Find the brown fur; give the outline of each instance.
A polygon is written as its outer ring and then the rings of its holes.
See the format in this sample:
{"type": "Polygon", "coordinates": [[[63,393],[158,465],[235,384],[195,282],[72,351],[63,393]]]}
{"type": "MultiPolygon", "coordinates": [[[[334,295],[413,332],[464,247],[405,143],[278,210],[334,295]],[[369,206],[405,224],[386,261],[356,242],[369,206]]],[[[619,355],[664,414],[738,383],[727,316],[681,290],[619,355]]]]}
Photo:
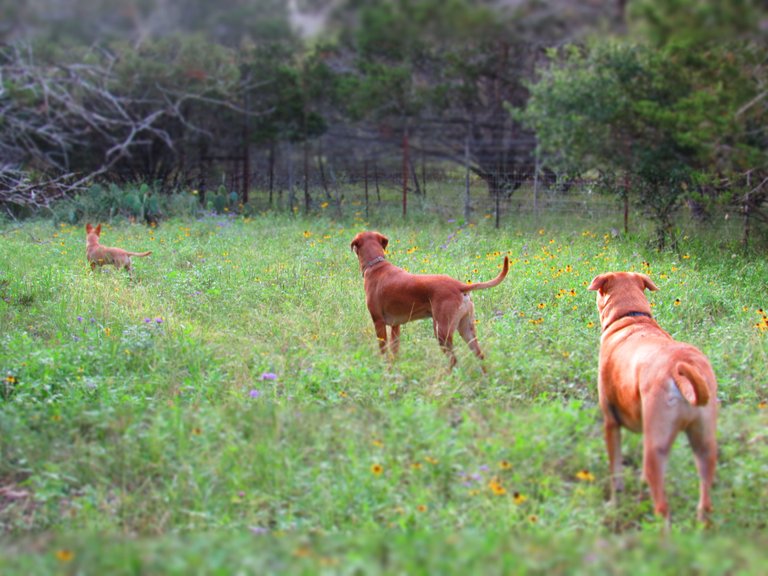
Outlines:
{"type": "Polygon", "coordinates": [[[612,501],[623,487],[620,439],[620,427],[644,434],[643,473],[650,488],[656,513],[669,520],[669,508],[664,489],[664,477],[669,451],[676,436],[681,431],[686,433],[694,454],[700,478],[700,496],[697,510],[699,519],[705,520],[712,508],[710,494],[717,460],[716,427],[717,408],[715,375],[706,356],[694,346],[676,341],[658,325],[651,315],[651,308],[644,294],[645,289],[654,291],[658,289],[648,276],[636,273],[618,272],[601,274],[592,281],[588,289],[597,291],[597,304],[602,326],[598,381],[599,401],[604,416],[605,438],[609,459],[612,501]]]}
{"type": "Polygon", "coordinates": [[[449,358],[451,369],[456,365],[456,357],[453,351],[453,334],[456,329],[479,359],[483,359],[484,355],[477,341],[474,317],[474,306],[470,297],[470,291],[497,286],[508,273],[508,257],[504,259],[503,270],[495,279],[484,283],[466,284],[445,275],[413,275],[395,266],[384,259],[388,239],[378,232],[367,231],[357,234],[351,243],[351,249],[357,254],[364,279],[364,287],[367,305],[373,321],[381,352],[385,353],[389,348],[394,355],[399,349],[400,326],[415,319],[433,318],[434,332],[442,348],[449,358]],[[388,345],[386,326],[391,326],[391,337],[388,345]]]}
{"type": "Polygon", "coordinates": [[[132,270],[131,257],[144,257],[150,255],[152,251],[140,252],[132,252],[119,248],[102,246],[99,242],[101,230],[101,223],[94,228],[89,222],[86,226],[86,256],[92,270],[95,270],[96,266],[113,265],[118,269],[125,268],[130,274],[132,270]]]}

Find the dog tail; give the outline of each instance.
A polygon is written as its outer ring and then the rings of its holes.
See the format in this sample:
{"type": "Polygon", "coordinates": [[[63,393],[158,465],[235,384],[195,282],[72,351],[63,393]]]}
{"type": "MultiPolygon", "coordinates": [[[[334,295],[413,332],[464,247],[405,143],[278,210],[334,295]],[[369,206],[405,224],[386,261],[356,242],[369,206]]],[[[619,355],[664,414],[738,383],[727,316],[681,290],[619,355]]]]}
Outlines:
{"type": "Polygon", "coordinates": [[[706,381],[696,367],[686,362],[679,362],[676,366],[673,377],[682,394],[691,405],[696,406],[706,406],[710,398],[710,393],[706,381]]]}
{"type": "Polygon", "coordinates": [[[463,292],[467,292],[482,289],[494,287],[501,283],[508,273],[509,267],[509,261],[508,256],[505,256],[502,270],[495,279],[485,282],[464,285],[462,289],[463,292]]]}
{"type": "Polygon", "coordinates": [[[152,254],[152,251],[147,251],[145,252],[129,252],[127,253],[131,256],[141,257],[145,257],[148,256],[152,254]]]}

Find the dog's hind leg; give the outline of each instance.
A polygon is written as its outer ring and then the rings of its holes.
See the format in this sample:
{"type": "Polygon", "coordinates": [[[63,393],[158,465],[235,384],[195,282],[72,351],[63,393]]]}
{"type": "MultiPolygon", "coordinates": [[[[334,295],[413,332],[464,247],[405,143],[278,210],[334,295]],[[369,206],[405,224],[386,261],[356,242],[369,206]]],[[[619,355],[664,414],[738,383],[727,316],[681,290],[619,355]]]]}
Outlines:
{"type": "Polygon", "coordinates": [[[467,313],[460,317],[458,324],[458,331],[469,347],[480,360],[483,360],[485,357],[479,345],[475,326],[474,307],[470,299],[467,313]]]}
{"type": "Polygon", "coordinates": [[[664,481],[669,453],[674,440],[677,434],[677,427],[667,418],[654,418],[648,416],[659,412],[659,406],[649,406],[644,403],[643,411],[646,416],[643,423],[643,472],[645,479],[649,486],[653,500],[655,513],[669,520],[669,508],[665,492],[664,481]]]}
{"type": "Polygon", "coordinates": [[[695,459],[700,479],[700,495],[697,510],[697,517],[699,521],[706,522],[712,510],[712,506],[710,494],[715,472],[717,456],[715,433],[714,428],[701,423],[696,423],[686,431],[695,459]]]}
{"type": "Polygon", "coordinates": [[[435,318],[433,324],[435,335],[443,351],[449,358],[449,370],[453,369],[458,362],[453,349],[453,336],[454,328],[450,322],[442,323],[442,324],[435,318]]]}

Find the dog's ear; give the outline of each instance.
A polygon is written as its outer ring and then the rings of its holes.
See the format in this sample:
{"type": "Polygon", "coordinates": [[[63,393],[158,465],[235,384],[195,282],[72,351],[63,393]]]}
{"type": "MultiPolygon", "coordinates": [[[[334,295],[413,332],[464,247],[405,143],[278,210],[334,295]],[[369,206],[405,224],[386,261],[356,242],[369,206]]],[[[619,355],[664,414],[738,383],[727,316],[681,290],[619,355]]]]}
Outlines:
{"type": "Polygon", "coordinates": [[[353,240],[350,245],[350,249],[357,254],[359,247],[359,235],[353,239],[353,240]]]}
{"type": "Polygon", "coordinates": [[[386,249],[389,241],[387,237],[379,233],[377,233],[377,237],[383,249],[386,249]]]}
{"type": "Polygon", "coordinates": [[[97,236],[100,236],[101,230],[101,224],[98,224],[95,229],[95,232],[97,236]]]}
{"type": "Polygon", "coordinates": [[[601,274],[597,276],[593,279],[591,283],[588,287],[588,290],[597,291],[601,290],[603,286],[608,279],[611,273],[604,273],[606,274],[601,274]]]}
{"type": "Polygon", "coordinates": [[[644,274],[637,274],[641,277],[643,284],[644,288],[649,290],[652,291],[658,291],[658,288],[648,276],[644,274]]]}
{"type": "Polygon", "coordinates": [[[89,223],[87,223],[85,228],[87,234],[91,233],[92,229],[93,231],[93,226],[89,223]]]}

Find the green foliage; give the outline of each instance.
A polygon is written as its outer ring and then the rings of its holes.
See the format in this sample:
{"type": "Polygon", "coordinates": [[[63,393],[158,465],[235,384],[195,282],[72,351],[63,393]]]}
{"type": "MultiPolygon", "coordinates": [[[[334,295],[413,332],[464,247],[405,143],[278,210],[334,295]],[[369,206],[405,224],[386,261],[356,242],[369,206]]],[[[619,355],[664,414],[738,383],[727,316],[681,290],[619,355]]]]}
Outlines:
{"type": "Polygon", "coordinates": [[[97,221],[109,221],[119,216],[141,222],[156,222],[159,218],[192,216],[200,209],[196,196],[187,192],[180,192],[172,194],[159,194],[148,185],[144,183],[138,185],[119,186],[114,184],[106,186],[94,184],[81,194],[54,204],[52,210],[55,223],[76,224],[86,220],[97,221]]]}
{"type": "Polygon", "coordinates": [[[362,6],[358,15],[359,25],[342,33],[341,45],[350,47],[356,56],[356,70],[344,76],[342,86],[347,112],[354,121],[367,119],[377,122],[384,120],[402,128],[407,118],[426,115],[435,109],[442,112],[458,94],[478,89],[470,87],[476,79],[468,77],[470,66],[462,67],[460,63],[470,63],[483,58],[481,46],[486,47],[502,36],[500,26],[490,10],[462,0],[452,0],[448,3],[435,0],[418,1],[376,2],[362,6]]]}
{"type": "MultiPolygon", "coordinates": [[[[567,171],[596,169],[607,172],[617,171],[631,174],[639,203],[657,223],[658,241],[663,247],[672,223],[672,215],[694,185],[714,173],[731,172],[744,165],[743,146],[737,153],[726,142],[743,141],[744,125],[737,110],[756,94],[759,85],[746,77],[747,69],[735,63],[733,53],[725,49],[712,48],[702,55],[677,44],[661,49],[613,41],[598,41],[583,50],[573,47],[551,55],[551,66],[541,70],[540,80],[530,86],[531,98],[525,111],[516,113],[536,131],[540,146],[550,163],[567,171]]],[[[752,159],[765,154],[765,147],[760,144],[746,154],[752,159]]]]}
{"type": "Polygon", "coordinates": [[[758,32],[762,16],[760,3],[756,0],[738,0],[726,2],[710,2],[706,0],[636,0],[628,4],[630,26],[636,34],[648,39],[653,45],[661,47],[671,44],[682,44],[688,49],[694,50],[715,44],[729,43],[735,38],[749,36],[758,32]]]}
{"type": "Polygon", "coordinates": [[[223,46],[211,43],[202,35],[178,35],[143,43],[135,48],[124,45],[116,45],[116,51],[121,55],[115,70],[115,87],[137,94],[142,94],[146,97],[161,95],[163,89],[171,89],[178,92],[211,96],[218,95],[225,95],[232,91],[239,80],[239,71],[235,63],[235,57],[232,50],[223,46]]]}
{"type": "Polygon", "coordinates": [[[648,251],[642,237],[614,238],[608,222],[594,221],[582,227],[520,218],[498,232],[486,224],[459,228],[431,219],[409,226],[396,219],[334,221],[265,214],[251,219],[209,215],[193,220],[171,220],[156,229],[129,225],[104,226],[104,243],[154,253],[134,262],[134,278],[112,269],[90,274],[84,259],[82,227],[34,222],[1,230],[6,247],[0,257],[0,476],[3,480],[0,567],[4,574],[77,570],[117,573],[178,572],[342,570],[465,573],[509,567],[509,571],[579,571],[588,557],[590,570],[680,573],[700,562],[702,572],[756,568],[762,525],[764,443],[755,441],[766,425],[764,368],[766,363],[765,260],[735,255],[714,243],[682,238],[677,252],[648,251]],[[616,508],[605,505],[607,469],[595,384],[599,330],[593,295],[585,289],[592,276],[611,268],[648,272],[661,289],[650,296],[657,319],[675,337],[698,345],[709,355],[719,380],[721,450],[713,527],[703,532],[695,524],[696,471],[684,439],[679,439],[668,472],[673,514],[672,533],[661,541],[639,473],[640,437],[625,433],[628,494],[616,508]],[[458,341],[459,367],[450,375],[427,321],[405,325],[400,358],[390,363],[379,356],[350,239],[362,227],[376,227],[390,236],[389,260],[414,272],[444,273],[475,282],[495,276],[504,253],[510,255],[512,272],[499,288],[474,293],[480,341],[487,355],[485,375],[468,349],[458,341]],[[420,534],[423,546],[407,545],[420,534]]]}

